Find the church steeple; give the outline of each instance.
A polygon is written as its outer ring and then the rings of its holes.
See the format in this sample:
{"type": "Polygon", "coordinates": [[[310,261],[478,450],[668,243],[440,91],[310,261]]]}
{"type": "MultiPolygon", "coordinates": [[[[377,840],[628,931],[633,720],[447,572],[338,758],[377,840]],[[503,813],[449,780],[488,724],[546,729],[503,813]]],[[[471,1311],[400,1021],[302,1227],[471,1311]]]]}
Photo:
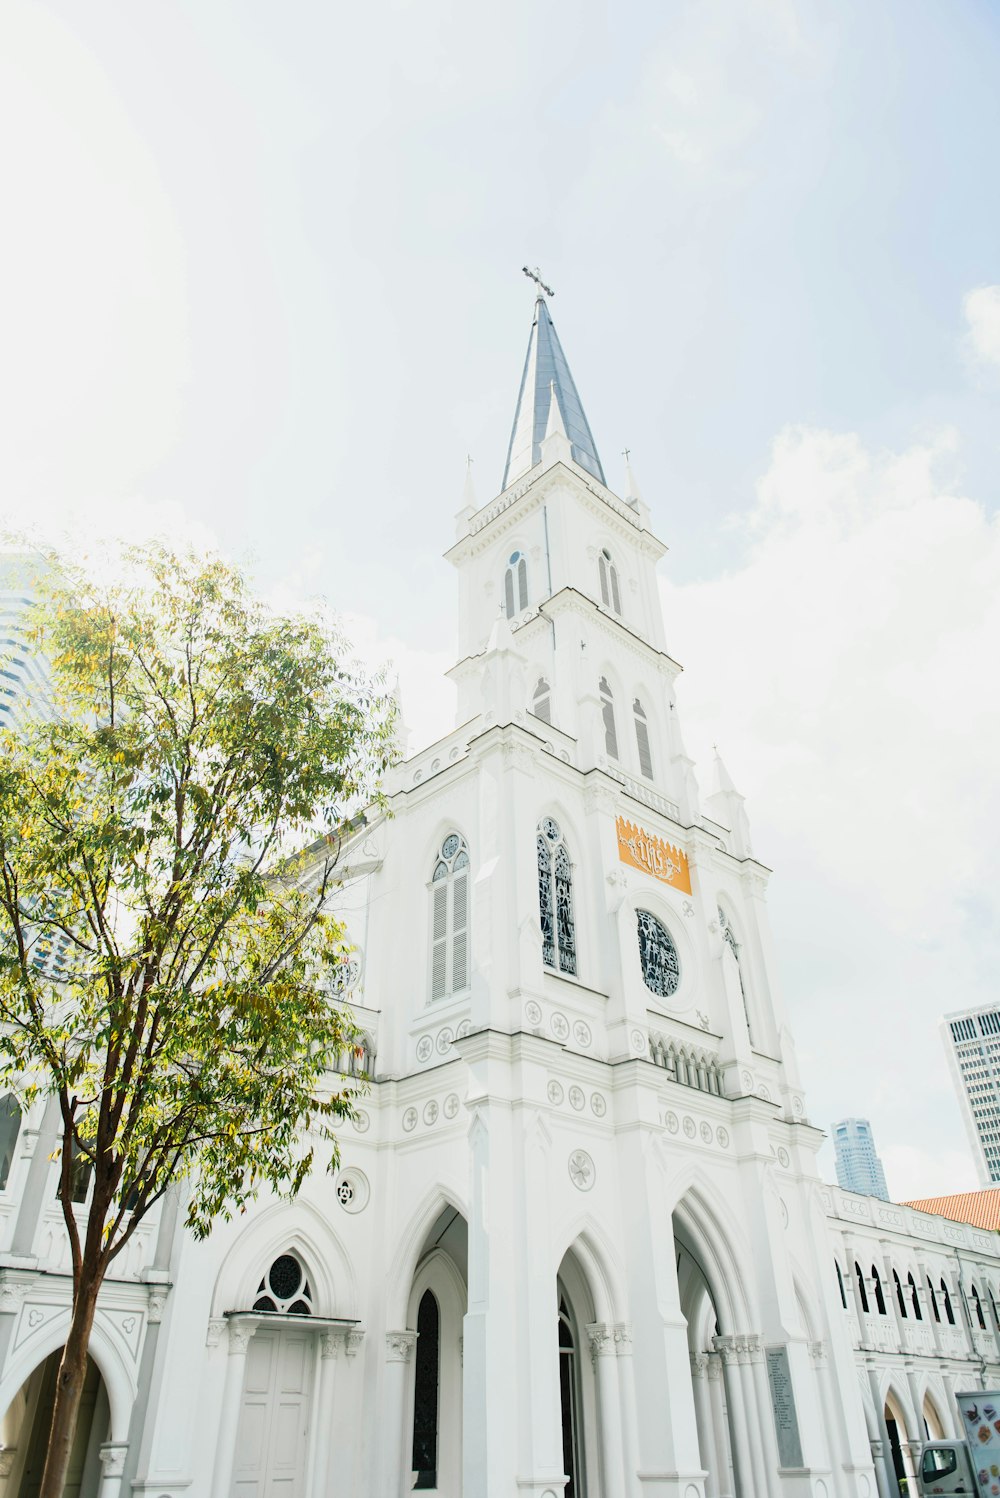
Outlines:
{"type": "Polygon", "coordinates": [[[579,396],[551,318],[545,296],[541,292],[536,300],[534,318],[517,403],[502,485],[505,489],[541,461],[541,446],[550,423],[550,408],[555,402],[570,448],[573,460],[602,483],[606,483],[602,466],[579,396]]]}

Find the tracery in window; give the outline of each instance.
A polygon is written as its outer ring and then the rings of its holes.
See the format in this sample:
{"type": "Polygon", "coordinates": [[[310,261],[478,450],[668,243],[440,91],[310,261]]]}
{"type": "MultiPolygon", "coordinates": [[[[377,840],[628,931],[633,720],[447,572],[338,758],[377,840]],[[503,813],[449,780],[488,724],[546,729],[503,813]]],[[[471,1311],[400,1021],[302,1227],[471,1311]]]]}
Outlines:
{"type": "Polygon", "coordinates": [[[645,712],[640,701],[637,697],[633,703],[633,711],[640,773],[647,779],[653,780],[653,768],[648,725],[645,712]]]}
{"type": "Polygon", "coordinates": [[[6,1188],[21,1124],[21,1110],[13,1095],[8,1094],[0,1100],[0,1191],[6,1188]]]}
{"type": "Polygon", "coordinates": [[[602,602],[606,608],[613,608],[614,612],[620,616],[622,612],[618,572],[609,551],[605,548],[601,551],[599,559],[599,571],[602,602]]]}
{"type": "Polygon", "coordinates": [[[659,997],[669,998],[677,991],[680,979],[680,969],[679,958],[672,939],[664,926],[651,912],[641,909],[636,911],[640,960],[643,979],[648,989],[659,997]]]}
{"type": "Polygon", "coordinates": [[[457,832],[450,832],[444,840],[436,859],[432,875],[431,1000],[436,1000],[464,990],[469,985],[469,857],[466,842],[457,832]]]}
{"type": "Polygon", "coordinates": [[[284,1253],[275,1259],[260,1282],[252,1309],[259,1312],[300,1315],[309,1315],[313,1314],[312,1292],[302,1264],[294,1254],[284,1253]]]}
{"type": "Polygon", "coordinates": [[[552,817],[545,817],[538,825],[536,838],[540,918],[544,962],[546,966],[564,973],[576,975],[577,961],[572,893],[572,867],[559,824],[552,817]]]}
{"type": "Polygon", "coordinates": [[[412,1460],[411,1470],[418,1475],[413,1490],[437,1489],[438,1425],[439,1413],[440,1355],[440,1315],[437,1301],[431,1290],[423,1293],[418,1309],[415,1363],[415,1379],[412,1460]]]}
{"type": "Polygon", "coordinates": [[[504,596],[506,618],[511,619],[526,609],[528,604],[527,564],[525,556],[518,550],[511,554],[505,573],[504,596]]]}
{"type": "Polygon", "coordinates": [[[735,959],[748,1036],[752,1045],[754,1040],[750,1017],[739,946],[727,914],[721,906],[717,906],[717,912],[721,931],[725,942],[735,959]]]}
{"type": "Polygon", "coordinates": [[[547,723],[551,723],[551,695],[549,681],[544,678],[540,678],[535,687],[532,700],[532,711],[535,716],[547,723]]]}
{"type": "Polygon", "coordinates": [[[602,716],[605,733],[605,746],[607,755],[615,760],[619,757],[613,698],[611,688],[606,678],[602,677],[599,682],[599,691],[601,700],[602,716]]]}

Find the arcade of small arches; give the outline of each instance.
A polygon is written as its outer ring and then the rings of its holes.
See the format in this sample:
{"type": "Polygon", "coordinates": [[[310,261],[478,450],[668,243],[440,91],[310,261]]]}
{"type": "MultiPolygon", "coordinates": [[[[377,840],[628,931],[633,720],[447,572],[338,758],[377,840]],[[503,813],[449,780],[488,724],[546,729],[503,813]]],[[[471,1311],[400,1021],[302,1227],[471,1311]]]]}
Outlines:
{"type": "MultiPolygon", "coordinates": [[[[881,1275],[876,1264],[871,1264],[867,1278],[858,1260],[854,1262],[852,1271],[846,1275],[839,1260],[834,1259],[841,1308],[848,1309],[848,1285],[855,1293],[855,1307],[863,1315],[888,1316],[894,1302],[900,1318],[922,1321],[927,1309],[937,1324],[956,1325],[955,1288],[949,1286],[943,1275],[936,1284],[929,1274],[924,1277],[925,1285],[920,1285],[912,1270],[904,1271],[905,1277],[893,1266],[890,1281],[887,1269],[881,1275]]],[[[992,1327],[1000,1333],[1000,1312],[992,1286],[985,1282],[982,1294],[974,1282],[970,1282],[967,1301],[971,1324],[984,1331],[988,1329],[987,1304],[992,1327]]],[[[957,1295],[963,1294],[959,1285],[957,1295]]]]}

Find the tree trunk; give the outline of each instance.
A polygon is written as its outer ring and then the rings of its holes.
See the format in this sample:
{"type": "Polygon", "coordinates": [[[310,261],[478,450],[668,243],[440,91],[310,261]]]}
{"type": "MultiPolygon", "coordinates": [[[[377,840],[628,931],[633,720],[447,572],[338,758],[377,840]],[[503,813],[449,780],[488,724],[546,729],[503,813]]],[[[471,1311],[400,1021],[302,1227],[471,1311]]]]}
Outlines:
{"type": "Polygon", "coordinates": [[[96,1308],[97,1296],[102,1276],[91,1274],[84,1280],[88,1268],[84,1265],[74,1299],[73,1314],[56,1381],[54,1407],[45,1464],[38,1498],[62,1498],[73,1445],[81,1397],[87,1369],[88,1349],[96,1308]]]}

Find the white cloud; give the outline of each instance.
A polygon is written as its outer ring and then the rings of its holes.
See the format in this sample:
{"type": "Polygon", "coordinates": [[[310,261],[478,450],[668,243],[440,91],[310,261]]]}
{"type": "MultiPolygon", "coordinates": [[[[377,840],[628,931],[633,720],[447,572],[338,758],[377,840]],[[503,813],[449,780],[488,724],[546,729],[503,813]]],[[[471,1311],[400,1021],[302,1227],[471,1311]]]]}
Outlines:
{"type": "Polygon", "coordinates": [[[741,568],[718,579],[663,588],[670,648],[686,666],[680,697],[685,733],[701,761],[716,738],[738,787],[747,795],[757,854],[776,868],[770,903],[793,1028],[798,1036],[813,1117],[823,1126],[841,1114],[870,1114],[880,1146],[896,1159],[910,1195],[948,1189],[964,1141],[936,1026],[941,1013],[994,997],[993,973],[1000,946],[1000,919],[995,900],[1000,864],[993,831],[1000,821],[996,763],[1000,732],[1000,698],[993,688],[1000,637],[1000,526],[946,477],[957,444],[951,432],[900,453],[873,453],[854,435],[795,428],[779,435],[747,524],[748,552],[741,568]],[[924,1157],[922,1174],[898,1153],[904,1141],[924,1157]]]}
{"type": "Polygon", "coordinates": [[[977,357],[984,362],[1000,365],[1000,284],[978,288],[968,293],[963,300],[963,311],[968,325],[970,342],[977,357]]]}

